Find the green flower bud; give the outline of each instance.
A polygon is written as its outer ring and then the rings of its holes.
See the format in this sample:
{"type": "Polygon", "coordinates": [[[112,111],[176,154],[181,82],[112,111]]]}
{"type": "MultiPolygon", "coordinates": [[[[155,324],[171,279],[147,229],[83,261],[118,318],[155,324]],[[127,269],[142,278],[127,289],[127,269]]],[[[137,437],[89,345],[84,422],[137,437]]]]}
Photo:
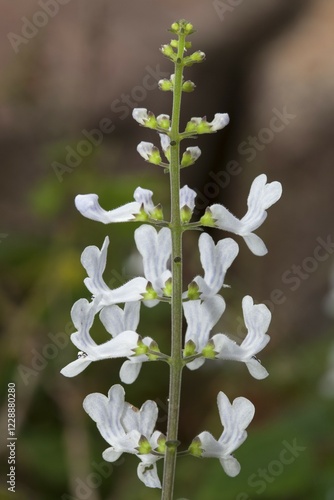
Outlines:
{"type": "Polygon", "coordinates": [[[165,453],[166,449],[166,437],[161,433],[158,439],[157,438],[158,446],[155,450],[156,451],[160,453],[165,453]]]}
{"type": "Polygon", "coordinates": [[[176,58],[177,56],[171,45],[167,44],[163,45],[162,44],[161,51],[167,58],[168,58],[174,62],[176,61],[176,58]]]}
{"type": "Polygon", "coordinates": [[[183,356],[184,358],[195,355],[197,352],[195,343],[191,340],[189,340],[185,345],[183,352],[183,356]]]}
{"type": "Polygon", "coordinates": [[[134,220],[137,221],[144,222],[148,220],[149,219],[149,215],[145,212],[144,207],[144,206],[142,203],[139,214],[136,214],[134,220]]]}
{"type": "Polygon", "coordinates": [[[205,56],[204,52],[200,51],[197,51],[187,57],[185,57],[183,61],[185,66],[190,66],[194,64],[195,63],[200,63],[204,61],[205,57],[205,56]]]}
{"type": "Polygon", "coordinates": [[[169,278],[165,283],[165,288],[164,286],[163,292],[164,296],[169,297],[173,296],[172,295],[172,278],[169,278]]]}
{"type": "Polygon", "coordinates": [[[198,300],[200,297],[199,288],[196,282],[194,281],[192,281],[188,286],[188,292],[187,294],[189,299],[192,300],[198,300]]]}
{"type": "MultiPolygon", "coordinates": [[[[157,343],[154,341],[152,341],[149,347],[150,350],[159,353],[160,351],[160,350],[157,343]]],[[[152,361],[156,361],[155,360],[159,359],[159,355],[155,355],[150,353],[147,354],[148,358],[152,361]]]]}
{"type": "Polygon", "coordinates": [[[145,454],[149,454],[152,450],[152,448],[149,442],[146,437],[142,435],[139,440],[138,447],[136,448],[138,452],[138,453],[143,455],[145,454]]]}
{"type": "Polygon", "coordinates": [[[182,86],[182,91],[185,92],[189,93],[195,90],[196,86],[192,81],[188,80],[189,81],[185,81],[182,86]]]}
{"type": "Polygon", "coordinates": [[[211,340],[210,339],[206,346],[202,349],[202,353],[203,357],[210,359],[215,359],[216,355],[215,346],[214,342],[211,340]]]}
{"type": "Polygon", "coordinates": [[[180,212],[181,218],[182,223],[187,223],[191,220],[192,216],[192,210],[186,205],[185,205],[181,208],[180,212]]]}
{"type": "Polygon", "coordinates": [[[158,82],[158,83],[160,90],[165,91],[172,91],[173,89],[173,84],[171,80],[165,79],[163,79],[158,82]]]}
{"type": "Polygon", "coordinates": [[[134,351],[134,355],[137,356],[139,356],[147,353],[149,349],[147,345],[145,345],[141,339],[140,337],[137,343],[137,347],[134,351]]]}
{"type": "Polygon", "coordinates": [[[143,299],[146,300],[153,300],[158,298],[158,294],[157,293],[154,289],[151,283],[149,281],[146,288],[146,292],[147,293],[143,294],[143,299]]]}
{"type": "Polygon", "coordinates": [[[157,220],[163,220],[163,212],[161,204],[156,205],[150,214],[151,218],[157,220]]]}
{"type": "Polygon", "coordinates": [[[202,445],[200,440],[199,437],[195,437],[189,447],[188,450],[190,454],[196,457],[201,457],[203,452],[203,450],[201,446],[202,445]]]}
{"type": "Polygon", "coordinates": [[[157,117],[157,121],[158,125],[161,129],[168,130],[170,129],[171,123],[169,115],[163,114],[162,114],[157,117]]]}
{"type": "Polygon", "coordinates": [[[201,217],[200,222],[203,226],[214,227],[215,227],[215,220],[212,215],[212,213],[209,207],[208,207],[205,212],[205,214],[201,217]]]}

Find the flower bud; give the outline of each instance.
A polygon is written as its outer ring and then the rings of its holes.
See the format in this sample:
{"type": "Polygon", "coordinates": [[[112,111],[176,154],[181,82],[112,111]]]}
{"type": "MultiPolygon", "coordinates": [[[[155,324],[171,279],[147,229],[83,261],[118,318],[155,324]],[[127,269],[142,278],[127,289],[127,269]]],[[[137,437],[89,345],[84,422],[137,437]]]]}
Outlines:
{"type": "Polygon", "coordinates": [[[200,63],[204,61],[205,57],[205,53],[201,51],[197,51],[185,58],[184,59],[184,65],[186,66],[190,66],[194,64],[195,63],[200,63]]]}
{"type": "Polygon", "coordinates": [[[162,114],[157,117],[157,123],[159,127],[165,130],[170,130],[170,128],[171,124],[169,115],[163,114],[162,114]]]}
{"type": "Polygon", "coordinates": [[[163,295],[167,297],[171,297],[172,295],[172,278],[169,278],[165,283],[165,287],[163,289],[163,295]]]}
{"type": "Polygon", "coordinates": [[[152,209],[154,210],[151,210],[150,215],[151,218],[157,220],[163,220],[163,212],[161,204],[159,204],[152,209]]]}
{"type": "Polygon", "coordinates": [[[182,86],[182,91],[185,92],[189,93],[195,90],[196,86],[192,81],[188,80],[184,82],[182,86]]]}
{"type": "Polygon", "coordinates": [[[146,292],[147,293],[143,294],[143,299],[146,300],[154,300],[158,298],[158,294],[157,293],[150,282],[149,281],[146,288],[146,292]]]}
{"type": "Polygon", "coordinates": [[[161,49],[160,49],[163,54],[164,55],[175,63],[177,56],[171,45],[167,44],[164,45],[162,45],[161,49]]]}
{"type": "Polygon", "coordinates": [[[214,342],[210,339],[206,346],[202,349],[202,356],[208,359],[215,359],[216,355],[215,346],[214,342]]]}
{"type": "Polygon", "coordinates": [[[184,153],[183,154],[181,161],[181,167],[187,167],[195,163],[195,162],[199,157],[201,155],[201,151],[199,147],[195,146],[197,147],[188,147],[184,153]]]}
{"type": "Polygon", "coordinates": [[[192,217],[192,210],[186,205],[182,207],[180,211],[180,216],[182,223],[189,223],[192,217]]]}
{"type": "Polygon", "coordinates": [[[153,145],[154,144],[147,142],[143,141],[137,146],[137,150],[140,155],[147,161],[153,164],[158,165],[160,164],[162,160],[158,148],[153,145]]]}
{"type": "Polygon", "coordinates": [[[156,129],[157,125],[156,119],[153,113],[149,111],[149,113],[146,108],[134,108],[132,114],[133,118],[141,125],[152,129],[156,129]]]}
{"type": "Polygon", "coordinates": [[[166,447],[166,437],[161,433],[158,439],[157,438],[158,447],[154,450],[160,453],[165,453],[166,447]]]}
{"type": "Polygon", "coordinates": [[[201,217],[200,222],[203,226],[214,227],[215,227],[215,220],[212,215],[212,213],[209,207],[208,207],[205,212],[205,214],[201,217]]]}
{"type": "Polygon", "coordinates": [[[200,295],[199,288],[196,282],[194,281],[192,281],[188,286],[188,290],[187,295],[190,300],[196,300],[200,298],[200,295]]]}
{"type": "Polygon", "coordinates": [[[135,349],[134,350],[135,356],[139,356],[145,354],[146,354],[149,349],[147,345],[143,343],[143,342],[140,337],[137,344],[137,348],[135,349]]]}
{"type": "Polygon", "coordinates": [[[149,442],[146,437],[142,435],[139,440],[138,445],[139,446],[135,449],[138,451],[138,454],[149,454],[152,450],[152,448],[149,442]]]}
{"type": "Polygon", "coordinates": [[[188,340],[190,341],[187,341],[184,348],[183,355],[184,358],[195,355],[197,353],[196,349],[196,345],[192,340],[188,340]]]}
{"type": "Polygon", "coordinates": [[[158,82],[158,83],[160,90],[165,91],[172,91],[173,89],[173,84],[171,80],[169,79],[163,79],[158,82]]]}
{"type": "Polygon", "coordinates": [[[202,447],[201,448],[202,444],[200,439],[197,435],[193,440],[188,449],[189,453],[194,456],[197,457],[201,457],[203,452],[202,447]]]}

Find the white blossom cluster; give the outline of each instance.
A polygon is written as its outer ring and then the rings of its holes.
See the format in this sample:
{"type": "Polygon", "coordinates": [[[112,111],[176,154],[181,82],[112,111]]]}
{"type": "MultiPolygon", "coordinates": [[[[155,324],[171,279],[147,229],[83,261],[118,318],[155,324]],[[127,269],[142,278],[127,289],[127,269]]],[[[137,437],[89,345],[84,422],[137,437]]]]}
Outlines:
{"type": "MultiPolygon", "coordinates": [[[[78,357],[60,372],[69,378],[81,373],[92,362],[109,358],[126,358],[120,370],[120,380],[128,385],[136,380],[144,362],[158,359],[161,354],[155,340],[148,336],[142,337],[137,331],[139,325],[141,304],[151,307],[170,298],[170,283],[173,278],[169,266],[172,249],[171,232],[168,226],[161,221],[161,206],[153,204],[151,191],[138,187],[134,193],[134,200],[118,208],[106,210],[101,207],[96,194],[78,195],[75,200],[76,207],[84,217],[104,223],[135,221],[146,222],[135,229],[134,240],[143,261],[144,276],[134,278],[118,288],[110,289],[103,279],[106,263],[109,240],[107,236],[100,250],[95,246],[86,247],[80,260],[87,273],[85,284],[92,296],[91,301],[80,299],[73,306],[71,314],[76,330],[71,336],[72,343],[78,348],[78,357]],[[97,315],[110,336],[110,340],[100,345],[94,341],[91,332],[97,315]],[[153,226],[158,220],[162,227],[157,229],[153,226]]],[[[226,306],[224,299],[219,293],[224,286],[226,273],[238,254],[240,246],[231,238],[224,238],[216,243],[209,234],[201,233],[198,243],[203,274],[194,277],[183,295],[183,310],[187,325],[184,343],[184,362],[191,371],[200,368],[207,359],[233,360],[244,363],[252,377],[262,380],[269,374],[256,357],[269,341],[267,333],[272,315],[264,304],[255,305],[251,296],[245,296],[241,302],[247,334],[240,344],[232,340],[227,333],[211,333],[223,314],[226,306]]],[[[104,459],[113,462],[124,452],[135,454],[139,457],[138,476],[149,487],[161,487],[155,463],[164,456],[165,436],[155,429],[158,413],[157,404],[148,400],[139,411],[124,400],[124,390],[119,384],[110,388],[108,397],[101,394],[91,394],[84,400],[84,408],[96,423],[101,434],[110,446],[103,454],[104,459]]],[[[209,206],[199,225],[215,227],[242,237],[249,249],[256,255],[263,255],[268,251],[261,238],[254,233],[267,218],[267,210],[281,197],[281,185],[277,182],[267,183],[267,175],[261,174],[253,181],[247,201],[248,209],[244,217],[238,219],[221,204],[209,206]]],[[[218,394],[218,407],[224,431],[218,441],[207,431],[200,433],[189,448],[195,456],[218,457],[227,475],[234,476],[239,473],[240,465],[231,454],[246,440],[246,429],[254,414],[254,405],[244,397],[238,398],[231,404],[224,392],[218,394]]],[[[180,211],[187,211],[189,222],[195,207],[196,192],[185,185],[180,191],[180,211]]],[[[161,160],[160,154],[153,144],[141,142],[137,151],[148,161],[154,154],[161,160]]],[[[215,131],[229,123],[227,114],[216,114],[214,121],[207,125],[215,131]]],[[[134,109],[133,116],[143,126],[150,116],[146,109],[134,109]]],[[[201,153],[197,146],[186,150],[188,164],[195,162],[201,153]]],[[[170,144],[168,136],[162,133],[160,137],[162,149],[168,160],[170,144]]],[[[200,118],[192,118],[190,123],[198,125],[200,118]]],[[[166,114],[155,120],[170,120],[166,114]]]]}

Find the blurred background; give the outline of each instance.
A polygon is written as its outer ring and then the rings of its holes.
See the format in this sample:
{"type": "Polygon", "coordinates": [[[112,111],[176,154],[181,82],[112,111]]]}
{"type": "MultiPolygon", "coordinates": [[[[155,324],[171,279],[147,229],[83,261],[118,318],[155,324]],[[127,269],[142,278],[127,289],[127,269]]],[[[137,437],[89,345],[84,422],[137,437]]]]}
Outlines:
{"type": "MultiPolygon", "coordinates": [[[[225,280],[233,287],[223,291],[228,307],[215,332],[223,331],[240,340],[244,332],[241,310],[241,298],[248,293],[258,302],[265,302],[272,310],[271,341],[260,359],[271,375],[261,382],[252,378],[242,364],[208,362],[198,372],[184,371],[180,440],[186,448],[194,436],[206,428],[219,438],[221,427],[216,406],[216,395],[221,389],[232,399],[241,395],[253,400],[257,411],[246,442],[235,454],[243,466],[239,477],[227,478],[218,461],[183,458],[178,461],[175,499],[248,500],[334,500],[334,337],[333,258],[334,142],[334,3],[328,0],[172,0],[167,2],[96,0],[27,0],[17,3],[1,1],[0,32],[0,103],[1,195],[0,199],[1,317],[1,499],[11,498],[5,476],[8,472],[7,423],[7,383],[15,383],[17,403],[16,424],[17,444],[16,499],[156,500],[161,493],[145,488],[136,476],[137,458],[125,455],[115,464],[104,463],[100,454],[108,446],[82,408],[82,400],[89,392],[105,392],[119,380],[120,362],[96,362],[74,380],[60,376],[59,370],[78,355],[68,338],[73,331],[70,314],[73,302],[88,295],[79,256],[87,244],[101,246],[107,233],[111,240],[105,280],[113,288],[130,279],[136,255],[133,237],[134,224],[105,226],[81,217],[72,204],[77,193],[98,193],[103,207],[110,209],[132,200],[137,185],[154,190],[154,202],[163,204],[168,215],[168,177],[139,157],[135,146],[142,140],[158,143],[154,132],[139,127],[131,117],[132,107],[145,107],[157,114],[171,112],[171,94],[157,91],[157,81],[171,73],[171,66],[158,49],[171,38],[167,29],[174,20],[188,18],[198,31],[192,36],[193,48],[206,52],[206,62],[188,69],[185,76],[197,83],[196,93],[184,95],[182,120],[205,115],[211,120],[215,112],[229,112],[231,124],[218,134],[199,137],[197,143],[203,152],[195,167],[184,171],[182,181],[198,191],[197,218],[207,205],[220,201],[239,217],[245,214],[247,194],[252,180],[261,173],[284,184],[282,200],[270,209],[268,219],[258,232],[267,244],[270,253],[261,259],[251,254],[239,238],[240,254],[225,280]]],[[[159,429],[165,432],[169,374],[166,366],[146,363],[137,382],[126,388],[128,401],[139,407],[146,399],[155,400],[160,408],[159,429]]],[[[144,308],[138,332],[155,338],[162,349],[169,350],[169,308],[164,304],[150,310],[144,308]]],[[[200,270],[196,246],[197,234],[185,235],[185,286],[200,270]]],[[[102,329],[96,324],[96,338],[104,340],[102,329]]]]}

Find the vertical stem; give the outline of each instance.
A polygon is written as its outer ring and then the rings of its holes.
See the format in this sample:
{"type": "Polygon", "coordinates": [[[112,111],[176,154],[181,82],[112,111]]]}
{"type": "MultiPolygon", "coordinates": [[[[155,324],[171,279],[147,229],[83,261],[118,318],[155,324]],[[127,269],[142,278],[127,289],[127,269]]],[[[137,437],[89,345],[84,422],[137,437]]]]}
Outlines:
{"type": "Polygon", "coordinates": [[[171,306],[171,318],[172,326],[169,395],[169,405],[167,431],[166,453],[165,457],[162,494],[162,500],[172,500],[173,496],[178,440],[178,431],[182,373],[182,320],[183,316],[182,309],[182,229],[180,213],[180,201],[179,197],[180,187],[180,147],[179,126],[182,91],[183,59],[185,43],[185,35],[180,33],[177,57],[175,64],[175,72],[171,129],[170,183],[171,195],[171,221],[170,225],[172,238],[172,276],[173,284],[171,306]]]}

